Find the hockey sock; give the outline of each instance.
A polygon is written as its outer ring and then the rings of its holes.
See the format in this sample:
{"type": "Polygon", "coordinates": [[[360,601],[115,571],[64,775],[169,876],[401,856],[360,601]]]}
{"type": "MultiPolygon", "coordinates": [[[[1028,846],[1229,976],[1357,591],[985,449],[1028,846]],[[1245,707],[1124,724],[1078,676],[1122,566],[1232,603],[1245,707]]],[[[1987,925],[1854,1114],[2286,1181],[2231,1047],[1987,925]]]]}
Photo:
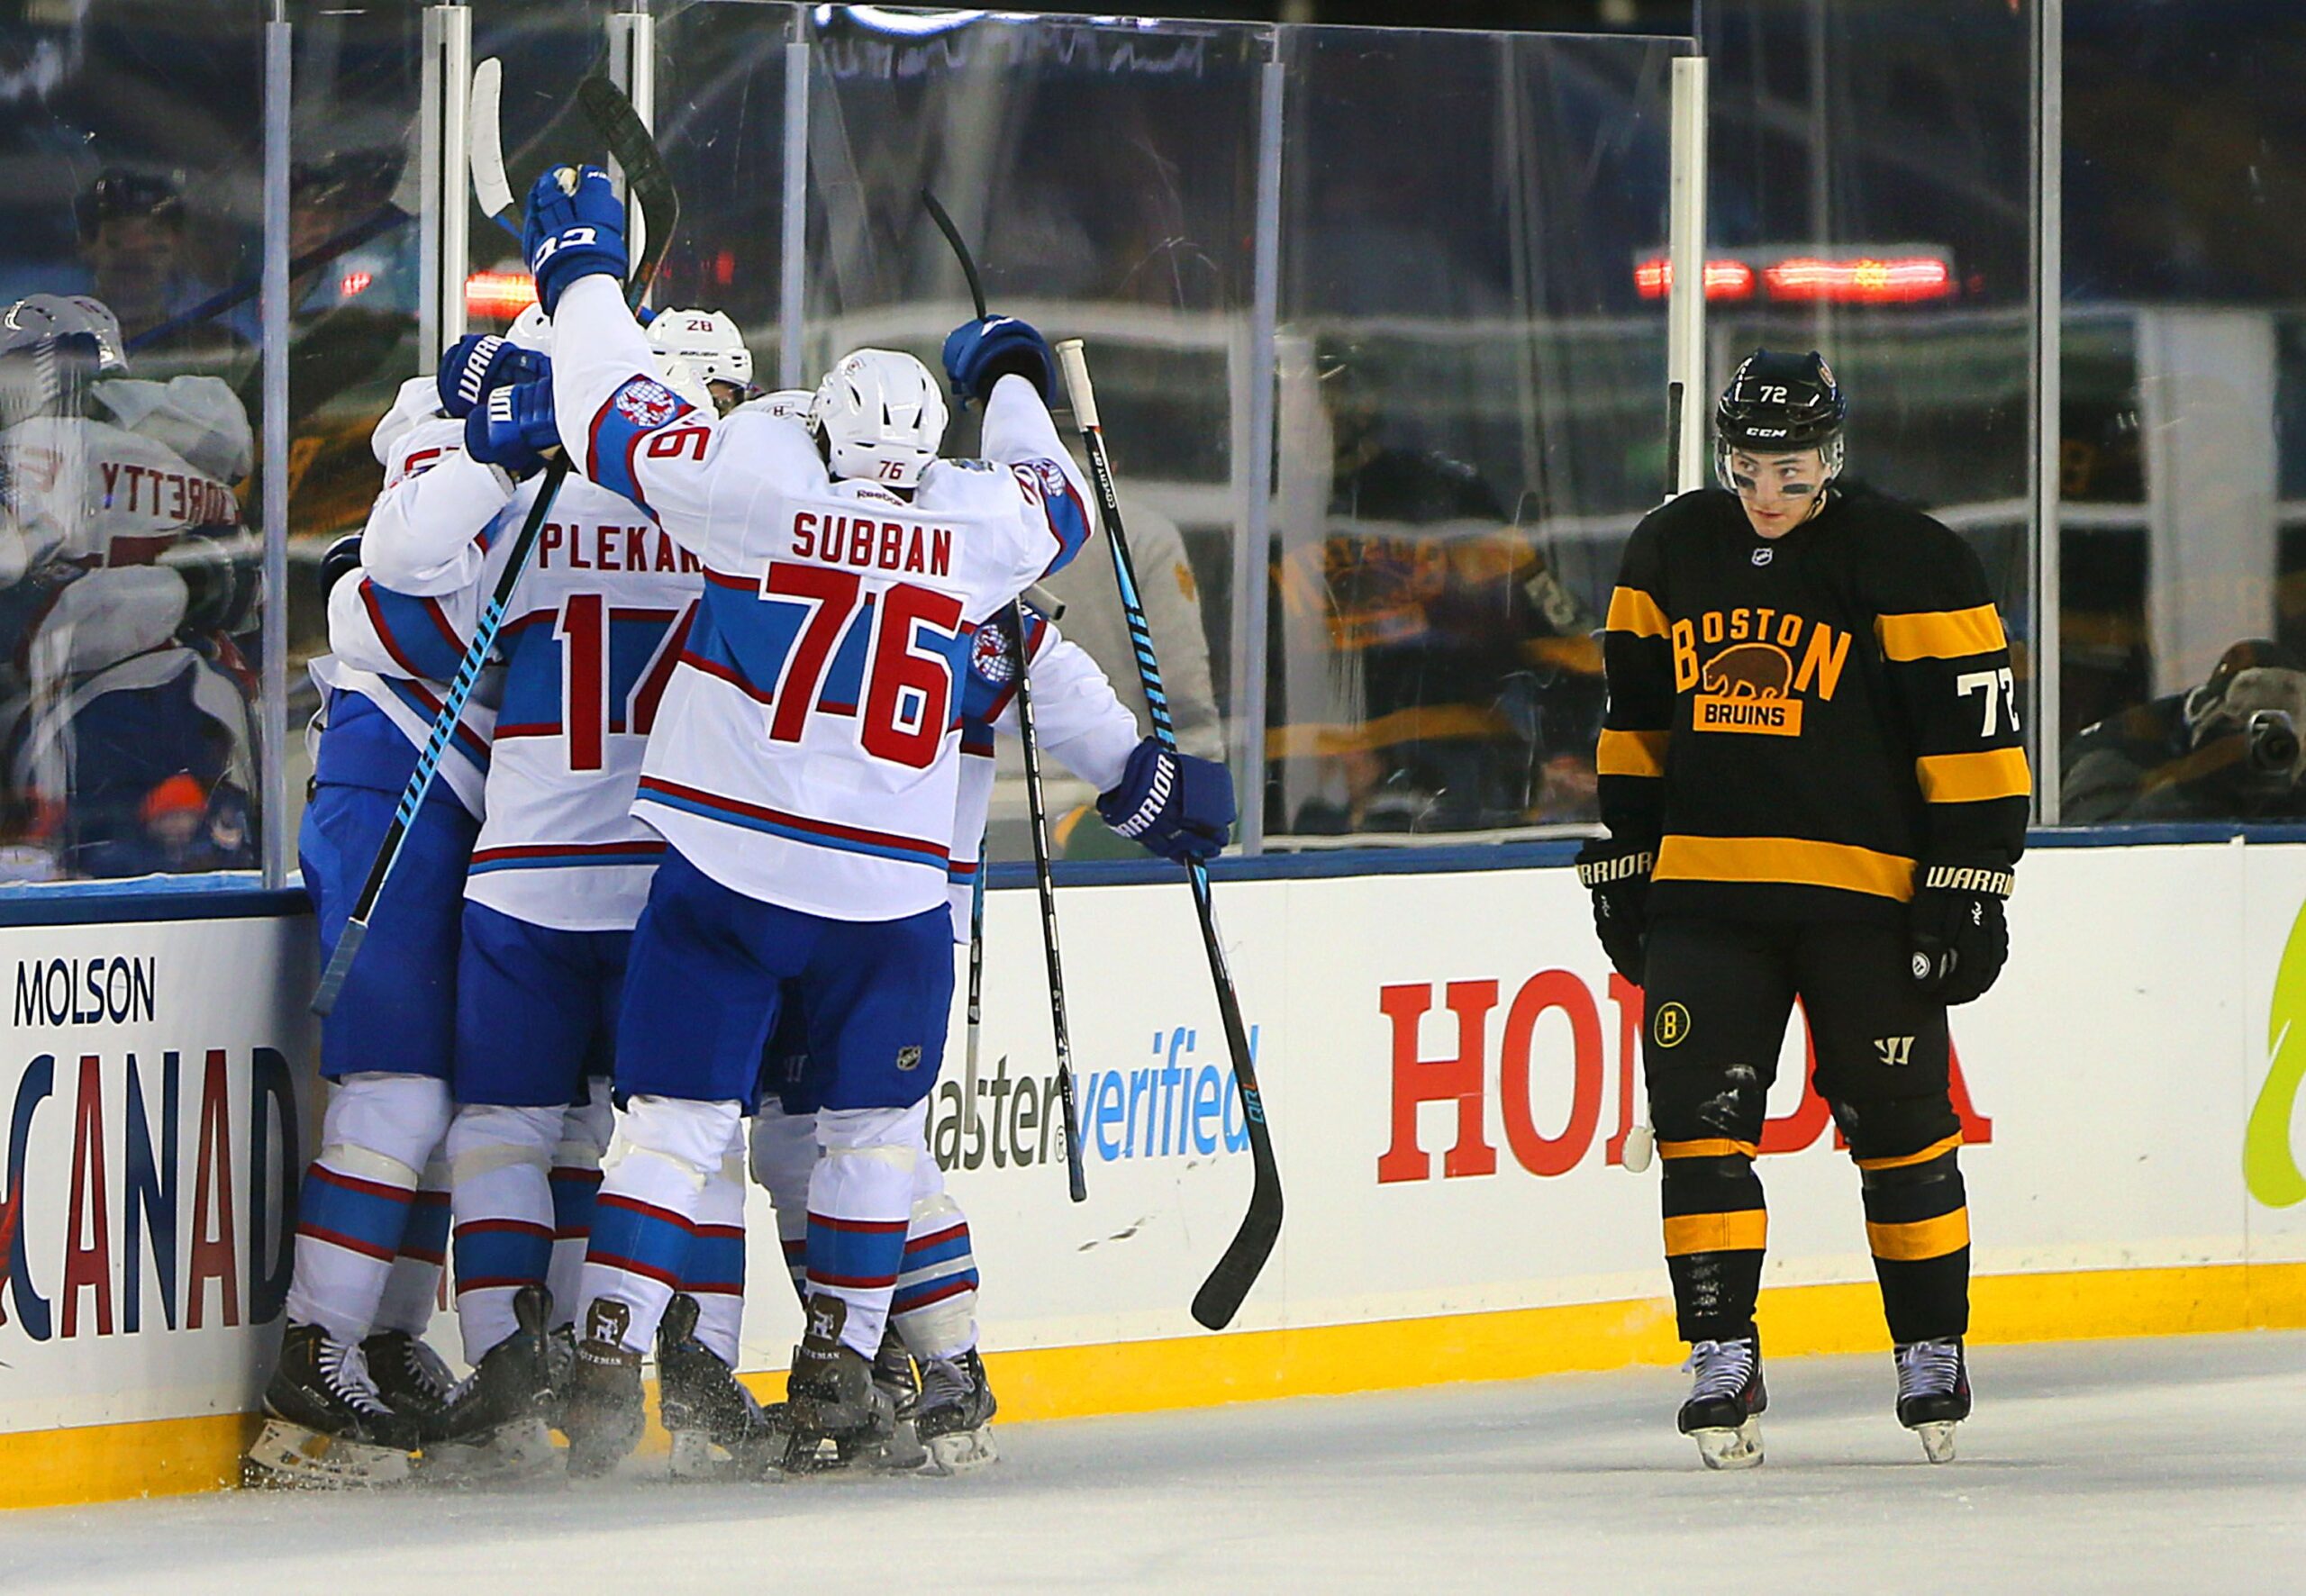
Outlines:
{"type": "Polygon", "coordinates": [[[701,1197],[709,1180],[720,1170],[738,1129],[740,1103],[636,1095],[620,1117],[617,1137],[606,1161],[582,1280],[578,1325],[589,1324],[592,1303],[605,1298],[622,1301],[629,1311],[622,1340],[628,1351],[651,1351],[664,1307],[684,1278],[701,1197]]]}
{"type": "Polygon", "coordinates": [[[922,1142],[923,1106],[903,1109],[824,1110],[816,1116],[818,1141],[825,1151],[809,1182],[808,1293],[837,1296],[848,1305],[841,1341],[869,1362],[878,1351],[902,1265],[920,1157],[926,1156],[922,1142]]]}
{"type": "Polygon", "coordinates": [[[1958,1133],[1911,1154],[1859,1158],[1867,1233],[1891,1336],[1896,1344],[1961,1336],[1967,1332],[1970,1241],[1965,1187],[1957,1165],[1958,1133]]]}
{"type": "Polygon", "coordinates": [[[1753,1142],[1711,1138],[1688,1140],[1658,1140],[1656,1149],[1663,1164],[1662,1198],[1665,1253],[1675,1299],[1679,1333],[1684,1341],[1739,1339],[1751,1335],[1766,1238],[1766,1216],[1763,1190],[1753,1166],[1758,1149],[1753,1142]]]}
{"type": "Polygon", "coordinates": [[[391,1266],[376,1316],[374,1329],[422,1336],[439,1308],[449,1245],[450,1175],[444,1152],[438,1150],[426,1165],[414,1197],[399,1249],[391,1266]]]}
{"type": "Polygon", "coordinates": [[[742,1317],[745,1272],[745,1202],[747,1187],[740,1126],[738,1141],[700,1194],[694,1235],[689,1247],[682,1288],[698,1302],[697,1338],[731,1369],[736,1368],[742,1317]]]}
{"type": "Polygon", "coordinates": [[[911,1354],[919,1361],[957,1357],[975,1348],[978,1340],[976,1316],[979,1279],[965,1215],[945,1187],[942,1173],[932,1156],[923,1156],[917,1161],[915,1194],[897,1287],[892,1301],[892,1320],[911,1354]]]}
{"type": "Polygon", "coordinates": [[[367,1073],[342,1078],[324,1113],[321,1152],[308,1169],[300,1192],[294,1274],[285,1310],[289,1321],[319,1325],[336,1339],[358,1342],[373,1331],[386,1280],[406,1232],[422,1169],[448,1125],[450,1108],[446,1084],[430,1076],[367,1073]]]}
{"type": "Polygon", "coordinates": [[[473,1364],[518,1329],[512,1300],[522,1285],[545,1283],[555,1238],[554,1202],[548,1171],[562,1129],[562,1108],[468,1104],[458,1110],[448,1133],[453,1192],[457,1306],[466,1361],[473,1364]]]}
{"type": "Polygon", "coordinates": [[[564,1111],[559,1142],[553,1154],[550,1174],[554,1238],[546,1283],[552,1300],[551,1328],[573,1324],[581,1288],[582,1269],[594,1223],[595,1204],[602,1180],[602,1162],[613,1130],[614,1119],[608,1080],[597,1077],[587,1081],[587,1101],[564,1111]]]}
{"type": "Polygon", "coordinates": [[[805,1302],[809,1183],[819,1156],[814,1114],[790,1114],[773,1102],[764,1102],[754,1120],[750,1138],[752,1178],[768,1192],[775,1211],[783,1256],[797,1297],[805,1302]]]}

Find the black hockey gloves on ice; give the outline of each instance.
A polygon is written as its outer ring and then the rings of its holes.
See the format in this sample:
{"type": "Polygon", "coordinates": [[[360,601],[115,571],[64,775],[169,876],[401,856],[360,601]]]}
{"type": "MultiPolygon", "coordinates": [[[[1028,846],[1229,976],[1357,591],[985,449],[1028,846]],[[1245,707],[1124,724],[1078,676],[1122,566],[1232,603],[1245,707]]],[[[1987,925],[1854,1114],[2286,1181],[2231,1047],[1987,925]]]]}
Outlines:
{"type": "Polygon", "coordinates": [[[1167,749],[1148,736],[1132,751],[1119,784],[1097,800],[1098,813],[1113,830],[1159,856],[1179,864],[1207,860],[1225,847],[1237,812],[1230,777],[1222,764],[1167,749]]]}
{"type": "Polygon", "coordinates": [[[622,285],[629,270],[625,208],[604,168],[590,166],[553,168],[540,176],[531,189],[524,213],[523,249],[547,316],[551,315],[566,286],[585,276],[606,272],[622,285]]]}
{"type": "Polygon", "coordinates": [[[1911,906],[1911,974],[1919,990],[1952,1006],[1975,1000],[1992,986],[2007,959],[2009,946],[2003,903],[2014,886],[2014,874],[2005,867],[1926,864],[1917,868],[1916,888],[1911,906]]]}
{"type": "Polygon", "coordinates": [[[1599,838],[1587,840],[1575,858],[1579,880],[1592,893],[1596,932],[1614,968],[1637,986],[1643,983],[1645,959],[1646,898],[1656,855],[1653,849],[1599,838]]]}
{"type": "Polygon", "coordinates": [[[1055,401],[1056,365],[1050,347],[1041,333],[1028,322],[1007,316],[989,316],[957,326],[945,341],[942,353],[943,365],[957,397],[985,402],[1001,376],[1014,374],[1026,377],[1047,404],[1055,401]]]}
{"type": "Polygon", "coordinates": [[[435,381],[443,410],[450,418],[463,420],[495,389],[549,377],[551,369],[549,357],[513,344],[497,334],[468,334],[450,345],[441,357],[435,381]]]}

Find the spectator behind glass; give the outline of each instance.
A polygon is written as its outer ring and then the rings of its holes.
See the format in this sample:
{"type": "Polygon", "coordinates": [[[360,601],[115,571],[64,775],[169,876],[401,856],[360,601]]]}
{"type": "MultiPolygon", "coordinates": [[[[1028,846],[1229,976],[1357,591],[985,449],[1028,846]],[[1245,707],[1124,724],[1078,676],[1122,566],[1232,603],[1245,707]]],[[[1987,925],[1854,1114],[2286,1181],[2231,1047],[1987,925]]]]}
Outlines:
{"type": "Polygon", "coordinates": [[[2274,642],[2258,638],[2229,646],[2204,684],[2119,712],[2087,728],[2068,742],[2063,755],[2061,819],[2065,822],[2306,819],[2306,757],[2301,756],[2298,731],[2306,725],[2306,669],[2296,656],[2274,642]]]}
{"type": "Polygon", "coordinates": [[[123,338],[138,349],[141,367],[165,366],[168,371],[202,370],[236,383],[254,367],[255,347],[232,321],[250,316],[253,301],[225,316],[177,329],[144,345],[135,341],[212,295],[213,286],[200,278],[188,237],[181,183],[175,177],[112,167],[104,171],[74,202],[75,219],[81,256],[90,271],[91,295],[106,304],[119,320],[123,338]]]}

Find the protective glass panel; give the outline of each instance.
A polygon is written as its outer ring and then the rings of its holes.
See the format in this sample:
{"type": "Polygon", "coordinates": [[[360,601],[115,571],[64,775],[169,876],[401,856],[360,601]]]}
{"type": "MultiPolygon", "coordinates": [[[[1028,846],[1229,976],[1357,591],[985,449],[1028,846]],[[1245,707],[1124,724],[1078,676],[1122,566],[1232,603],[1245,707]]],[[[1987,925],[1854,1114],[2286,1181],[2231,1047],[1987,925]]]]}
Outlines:
{"type": "Polygon", "coordinates": [[[2306,817],[2306,764],[2297,739],[2306,712],[2306,325],[2297,309],[2295,150],[2306,129],[2294,86],[2306,61],[2306,37],[2291,8],[2242,4],[2176,8],[2127,0],[2065,10],[2065,76],[2062,589],[2063,812],[2065,822],[2306,817]]]}
{"type": "Polygon", "coordinates": [[[0,338],[0,880],[27,881],[244,868],[258,863],[262,797],[255,712],[261,606],[257,603],[254,483],[262,177],[263,14],[254,4],[168,9],[95,0],[79,6],[16,8],[0,30],[0,129],[17,176],[0,198],[0,304],[11,304],[0,338]]]}
{"type": "Polygon", "coordinates": [[[1666,450],[1665,299],[1643,295],[1639,267],[1663,250],[1668,185],[1670,64],[1684,41],[1304,29],[1287,32],[1278,413],[1264,821],[1271,843],[1501,831],[1595,819],[1593,757],[1604,694],[1595,639],[1624,536],[1662,494],[1666,450]]]}
{"type": "Polygon", "coordinates": [[[307,662],[330,648],[322,584],[323,554],[335,540],[361,529],[382,480],[373,440],[404,382],[419,369],[421,13],[415,9],[313,9],[296,14],[292,59],[288,510],[286,824],[296,825],[313,762],[303,731],[320,704],[307,662]]]}
{"type": "MultiPolygon", "coordinates": [[[[1126,527],[1179,737],[1188,751],[1221,758],[1240,693],[1226,669],[1233,651],[1232,549],[1248,521],[1257,113],[1267,31],[1215,24],[985,16],[972,20],[893,19],[878,8],[818,7],[812,18],[808,117],[807,384],[846,349],[868,345],[911,350],[936,369],[944,334],[973,313],[962,273],[919,198],[924,186],[937,193],[976,256],[992,311],[1027,318],[1050,336],[1085,339],[1126,527]]],[[[1143,721],[1145,706],[1104,549],[1098,543],[1048,584],[1067,637],[1088,650],[1143,721]]],[[[1051,761],[1048,803],[1060,849],[1075,857],[1144,857],[1089,816],[1058,825],[1095,794],[1051,761]]],[[[1010,779],[995,793],[993,857],[1024,857],[1022,787],[1010,779]]],[[[958,409],[949,450],[973,450],[975,421],[958,409]]]]}

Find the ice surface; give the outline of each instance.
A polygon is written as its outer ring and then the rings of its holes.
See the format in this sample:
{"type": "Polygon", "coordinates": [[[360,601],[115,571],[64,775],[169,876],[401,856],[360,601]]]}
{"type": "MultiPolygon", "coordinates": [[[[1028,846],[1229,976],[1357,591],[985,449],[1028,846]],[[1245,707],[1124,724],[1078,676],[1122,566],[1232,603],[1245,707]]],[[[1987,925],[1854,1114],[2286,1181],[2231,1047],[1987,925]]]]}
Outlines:
{"type": "Polygon", "coordinates": [[[1888,1356],[1774,1361],[1764,1468],[1709,1475],[1671,1423],[1684,1378],[1656,1369],[1116,1419],[1005,1427],[1003,1463],[968,1479],[672,1487],[648,1459],[595,1485],[346,1496],[244,1492],[13,1514],[0,1520],[0,1590],[336,1596],[350,1592],[778,1591],[1243,1591],[1823,1592],[2296,1592],[2306,1590],[2306,1334],[2259,1334],[1977,1350],[1978,1417],[1960,1430],[1961,1460],[1933,1469],[1889,1413],[1894,1381],[1888,1356]]]}

